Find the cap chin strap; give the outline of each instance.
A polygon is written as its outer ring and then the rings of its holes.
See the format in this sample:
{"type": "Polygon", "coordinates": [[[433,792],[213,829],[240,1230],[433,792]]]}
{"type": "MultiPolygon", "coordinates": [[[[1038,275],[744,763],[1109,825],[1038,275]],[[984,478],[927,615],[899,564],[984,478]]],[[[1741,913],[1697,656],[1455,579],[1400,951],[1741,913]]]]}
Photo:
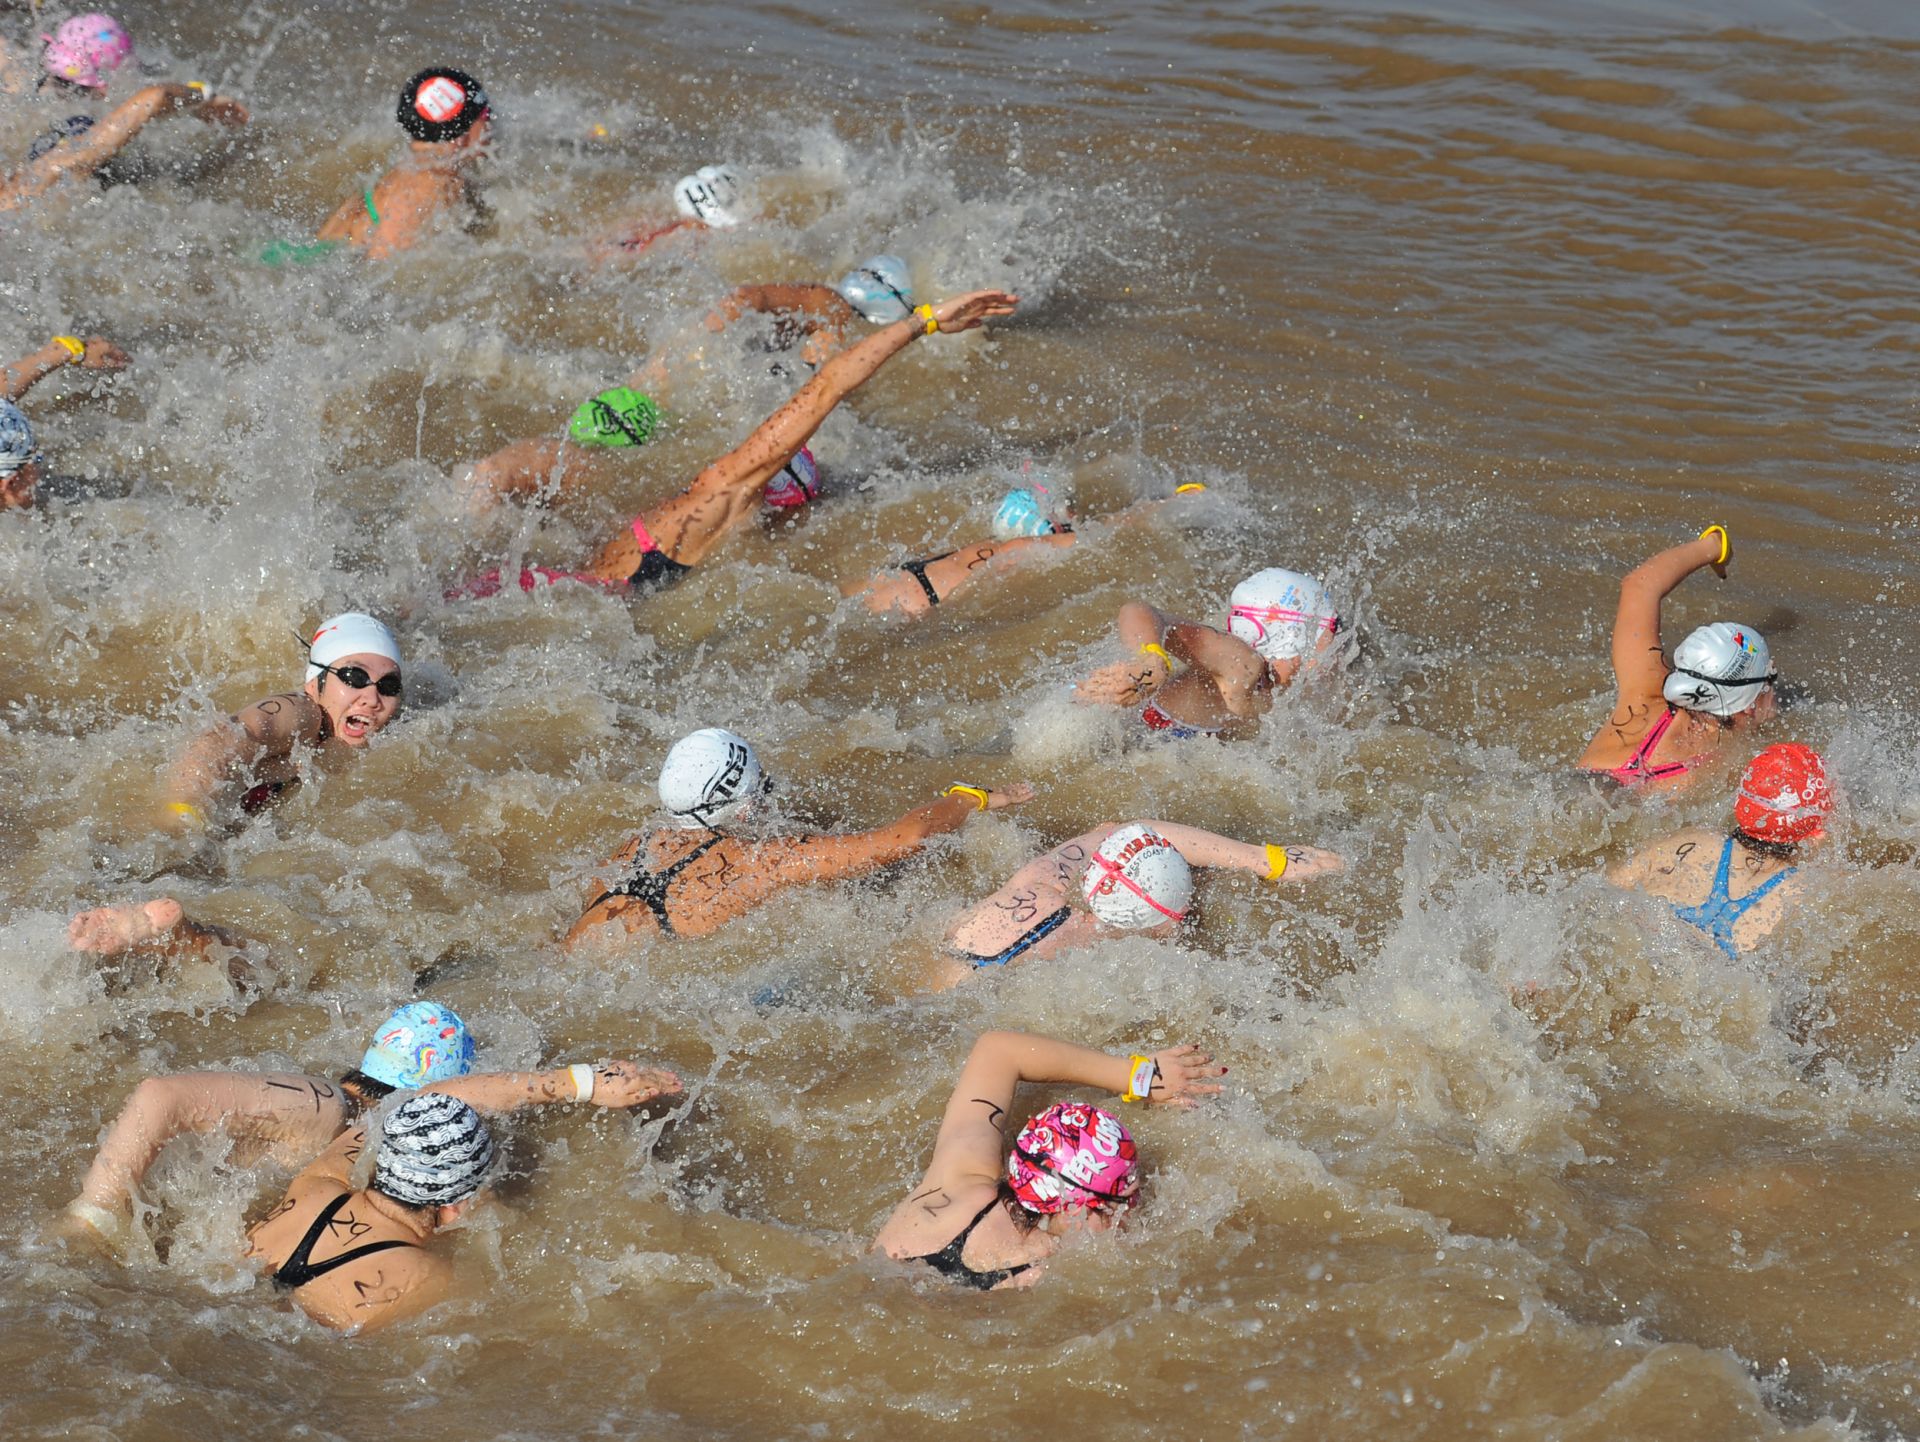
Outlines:
{"type": "Polygon", "coordinates": [[[1159,902],[1127,875],[1122,867],[1095,850],[1092,860],[1100,866],[1110,878],[1116,880],[1154,910],[1167,918],[1177,921],[1184,921],[1187,913],[1173,911],[1159,902]]]}

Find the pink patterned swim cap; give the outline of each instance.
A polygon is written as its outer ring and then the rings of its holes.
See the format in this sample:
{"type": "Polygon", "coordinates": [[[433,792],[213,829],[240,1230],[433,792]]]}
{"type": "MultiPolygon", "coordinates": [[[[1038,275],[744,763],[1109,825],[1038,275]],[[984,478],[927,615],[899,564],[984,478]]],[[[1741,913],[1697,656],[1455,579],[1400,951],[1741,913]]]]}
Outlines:
{"type": "Polygon", "coordinates": [[[763,501],[771,508],[786,509],[805,505],[818,496],[820,489],[818,468],[810,449],[803,446],[769,482],[763,491],[763,501]]]}
{"type": "Polygon", "coordinates": [[[54,35],[42,35],[46,45],[42,63],[47,74],[85,88],[105,89],[105,76],[133,58],[133,43],[125,28],[112,16],[102,13],[90,13],[70,18],[60,25],[54,35]]]}
{"type": "Polygon", "coordinates": [[[1056,1214],[1074,1207],[1110,1208],[1117,1203],[1131,1207],[1137,1199],[1139,1181],[1136,1146],[1123,1123],[1111,1113],[1092,1105],[1057,1103],[1030,1119],[1021,1130],[1007,1159],[1007,1180],[1023,1208],[1040,1215],[1056,1214]]]}

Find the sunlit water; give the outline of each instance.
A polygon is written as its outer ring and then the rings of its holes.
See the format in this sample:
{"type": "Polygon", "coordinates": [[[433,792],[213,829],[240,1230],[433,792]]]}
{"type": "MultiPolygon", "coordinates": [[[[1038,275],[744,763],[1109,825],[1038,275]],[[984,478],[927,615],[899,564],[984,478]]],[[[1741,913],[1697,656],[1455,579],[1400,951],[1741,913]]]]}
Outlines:
{"type": "MultiPolygon", "coordinates": [[[[139,362],[111,386],[57,376],[27,402],[64,486],[38,517],[0,517],[3,1157],[16,1201],[0,1224],[0,1429],[9,1437],[720,1436],[1883,1437],[1920,1431],[1912,1288],[1920,1207],[1914,844],[1914,319],[1920,315],[1920,25],[1904,5],[1429,3],[1417,6],[905,6],[137,7],[127,17],[149,62],[248,99],[258,123],[225,155],[188,119],[152,128],[147,183],[56,195],[2,221],[10,355],[60,329],[111,333],[139,362]],[[454,1248],[460,1298],[377,1343],[323,1337],[236,1260],[239,1230],[283,1175],[180,1145],[153,1175],[147,1238],[116,1264],[45,1239],[100,1130],[141,1075],[170,1068],[268,1064],[335,1072],[429,966],[499,1067],[631,1054],[679,1068],[693,1096],[653,1120],[568,1112],[514,1124],[511,1179],[454,1248]],[[453,485],[464,464],[514,437],[554,433],[578,401],[686,336],[728,284],[832,275],[881,248],[909,256],[922,294],[1007,285],[1029,303],[994,335],[917,344],[828,423],[816,445],[830,490],[806,515],[740,536],[685,585],[637,602],[574,587],[449,606],[445,585],[521,556],[564,567],[741,436],[791,389],[737,336],[678,368],[672,430],[602,494],[471,520],[453,485]],[[1737,537],[1732,580],[1693,579],[1669,605],[1668,637],[1721,615],[1761,626],[1802,700],[1772,731],[1825,749],[1845,791],[1837,854],[1786,931],[1740,967],[1597,876],[1634,842],[1725,816],[1732,766],[1676,802],[1626,803],[1566,771],[1609,703],[1606,638],[1617,577],[1639,558],[1718,520],[1737,537]],[[983,1298],[865,1257],[866,1240],[917,1173],[968,1039],[999,1025],[1113,1046],[1200,1039],[1232,1067],[1223,1105],[1137,1119],[1151,1191],[1124,1238],[1062,1254],[1035,1290],[983,1298]],[[872,884],[793,894],[709,941],[564,956],[584,871],[648,819],[664,746],[712,723],[756,738],[796,824],[874,825],[957,780],[1032,779],[1041,794],[872,884]],[[1341,848],[1352,875],[1308,893],[1216,876],[1181,942],[1120,941],[924,1000],[902,990],[955,911],[1050,840],[1138,815],[1341,848]],[[1125,721],[1066,701],[1129,595],[1210,617],[1241,574],[1276,562],[1329,574],[1365,650],[1341,688],[1288,698],[1251,745],[1145,747],[1125,721]],[[292,630],[349,605],[399,617],[411,684],[405,722],[266,820],[198,855],[148,831],[158,772],[199,724],[298,679],[292,630]],[[383,267],[258,265],[396,157],[391,92],[432,60],[480,73],[503,115],[486,225],[383,267]],[[1027,461],[1071,471],[1092,517],[1196,479],[1211,489],[1154,528],[1108,533],[908,627],[839,601],[843,582],[983,534],[1000,487],[1027,461]],[[259,939],[274,980],[257,1000],[202,977],[109,983],[62,945],[73,910],[164,893],[259,939]],[[769,218],[734,237],[595,269],[586,252],[695,165],[723,157],[757,178],[769,218]]],[[[48,112],[0,104],[0,147],[17,156],[48,112]]]]}

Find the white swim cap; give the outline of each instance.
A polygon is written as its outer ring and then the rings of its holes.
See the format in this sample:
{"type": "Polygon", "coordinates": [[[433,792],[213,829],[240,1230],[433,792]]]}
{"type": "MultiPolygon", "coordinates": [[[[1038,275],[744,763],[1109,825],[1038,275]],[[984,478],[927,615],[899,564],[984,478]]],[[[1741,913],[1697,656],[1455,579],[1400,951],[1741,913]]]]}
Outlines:
{"type": "Polygon", "coordinates": [[[1110,926],[1129,930],[1144,929],[1168,920],[1184,920],[1192,891],[1191,869],[1183,855],[1167,840],[1153,832],[1146,824],[1135,822],[1116,829],[1096,850],[1082,879],[1083,892],[1096,919],[1110,926]]]}
{"type": "Polygon", "coordinates": [[[400,666],[401,656],[397,640],[387,626],[372,616],[362,613],[343,613],[323,622],[309,642],[306,679],[311,681],[324,674],[322,669],[349,655],[366,654],[382,656],[400,666]]]}
{"type": "Polygon", "coordinates": [[[0,476],[9,476],[37,458],[37,448],[34,433],[30,423],[24,413],[10,401],[0,399],[0,476]]]}
{"type": "Polygon", "coordinates": [[[1676,707],[1729,717],[1749,709],[1778,677],[1771,670],[1770,652],[1765,639],[1750,627],[1720,621],[1696,629],[1684,639],[1674,653],[1674,668],[1663,684],[1663,697],[1676,707]]]}
{"type": "Polygon", "coordinates": [[[734,174],[728,167],[709,165],[682,179],[674,188],[675,202],[682,215],[697,219],[714,228],[724,229],[738,226],[742,219],[738,209],[740,186],[734,174]]]}
{"type": "Polygon", "coordinates": [[[1270,568],[1254,574],[1235,587],[1230,598],[1230,631],[1270,661],[1296,659],[1311,652],[1320,633],[1336,631],[1339,620],[1325,588],[1317,581],[1300,573],[1282,568],[1270,568]]]}
{"type": "Polygon", "coordinates": [[[910,275],[905,260],[893,255],[878,255],[867,260],[846,275],[834,288],[864,318],[875,325],[891,323],[912,315],[914,304],[910,275]]]}
{"type": "Polygon", "coordinates": [[[464,1200],[479,1191],[494,1158],[494,1142],[486,1123],[470,1105],[446,1093],[424,1092],[403,1102],[388,1115],[378,1146],[371,1187],[396,1200],[413,1206],[448,1206],[464,1200]]]}
{"type": "Polygon", "coordinates": [[[657,784],[662,804],[684,826],[711,827],[736,817],[771,785],[750,744],[739,735],[721,728],[704,728],[681,739],[669,750],[657,784]]]}

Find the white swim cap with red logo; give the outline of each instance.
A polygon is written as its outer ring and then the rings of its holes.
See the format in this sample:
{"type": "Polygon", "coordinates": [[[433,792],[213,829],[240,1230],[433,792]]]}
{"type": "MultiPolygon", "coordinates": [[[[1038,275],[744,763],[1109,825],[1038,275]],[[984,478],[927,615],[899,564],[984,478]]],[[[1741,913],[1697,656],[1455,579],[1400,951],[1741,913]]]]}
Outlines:
{"type": "Polygon", "coordinates": [[[1192,873],[1184,856],[1168,841],[1138,821],[1116,829],[1094,852],[1082,881],[1083,892],[1093,914],[1103,924],[1126,930],[1146,929],[1168,920],[1183,921],[1192,893],[1192,873]]]}

